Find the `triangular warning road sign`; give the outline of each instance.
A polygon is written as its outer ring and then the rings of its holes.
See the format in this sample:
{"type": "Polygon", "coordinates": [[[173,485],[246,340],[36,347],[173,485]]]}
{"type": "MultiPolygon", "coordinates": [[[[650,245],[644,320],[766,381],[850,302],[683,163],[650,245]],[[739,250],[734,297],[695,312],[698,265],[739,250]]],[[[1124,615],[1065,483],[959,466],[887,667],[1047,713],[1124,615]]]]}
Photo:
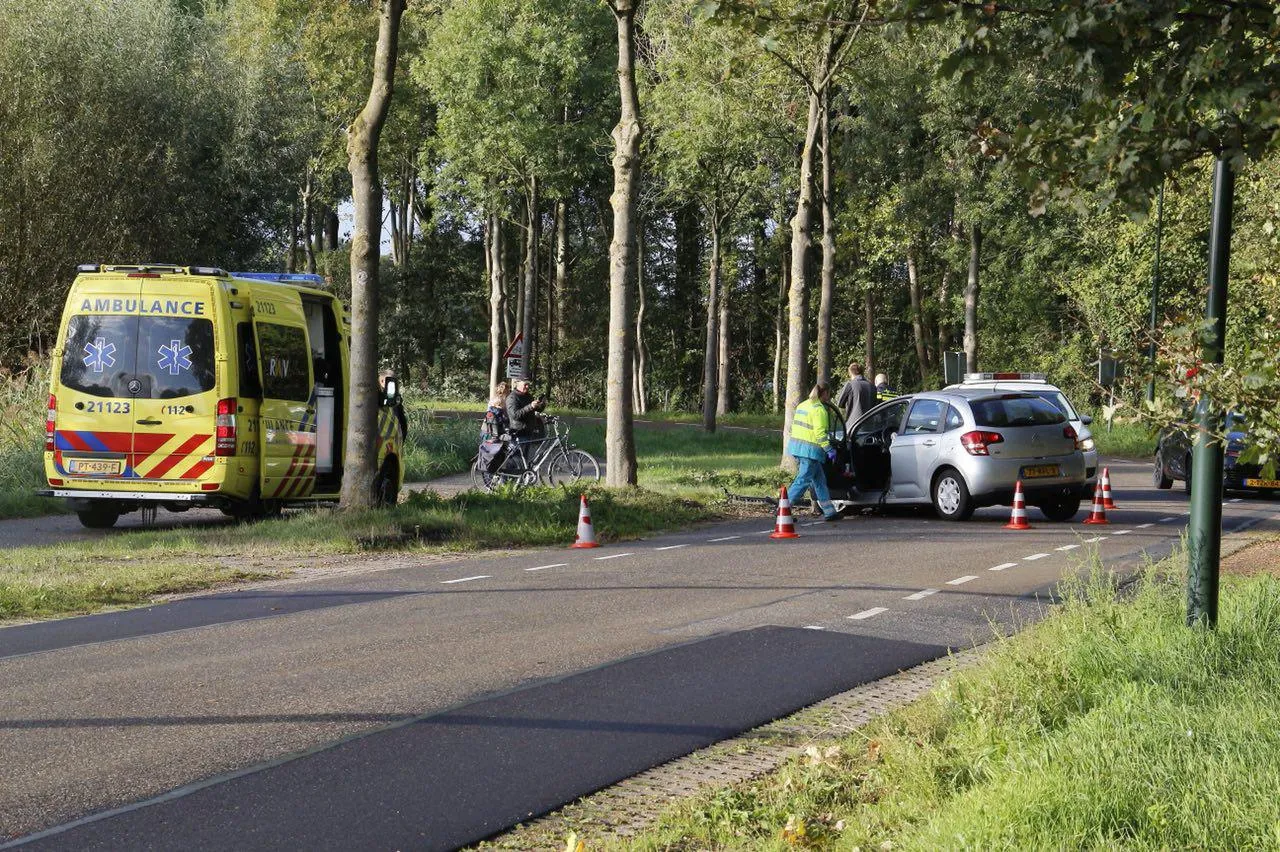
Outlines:
{"type": "Polygon", "coordinates": [[[522,358],[524,354],[524,341],[523,334],[519,333],[507,348],[503,354],[503,358],[517,357],[522,358]]]}

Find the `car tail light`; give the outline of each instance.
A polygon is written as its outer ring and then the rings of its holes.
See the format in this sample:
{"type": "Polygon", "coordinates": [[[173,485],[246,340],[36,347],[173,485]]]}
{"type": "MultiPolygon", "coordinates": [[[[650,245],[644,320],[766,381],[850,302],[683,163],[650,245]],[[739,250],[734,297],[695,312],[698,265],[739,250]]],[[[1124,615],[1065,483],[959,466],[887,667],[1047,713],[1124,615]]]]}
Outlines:
{"type": "Polygon", "coordinates": [[[1078,437],[1076,430],[1069,424],[1064,427],[1063,434],[1065,438],[1069,439],[1074,442],[1077,441],[1078,437]]]}
{"type": "Polygon", "coordinates": [[[215,456],[231,456],[235,454],[237,442],[235,413],[237,408],[237,398],[226,398],[218,401],[216,411],[215,456]]]}
{"type": "Polygon", "coordinates": [[[56,396],[51,393],[48,399],[46,423],[45,448],[46,451],[53,451],[55,447],[56,405],[56,396]]]}
{"type": "Polygon", "coordinates": [[[970,455],[979,456],[989,455],[988,447],[993,444],[1002,443],[1004,439],[1000,433],[976,430],[965,433],[960,436],[960,441],[970,455]]]}

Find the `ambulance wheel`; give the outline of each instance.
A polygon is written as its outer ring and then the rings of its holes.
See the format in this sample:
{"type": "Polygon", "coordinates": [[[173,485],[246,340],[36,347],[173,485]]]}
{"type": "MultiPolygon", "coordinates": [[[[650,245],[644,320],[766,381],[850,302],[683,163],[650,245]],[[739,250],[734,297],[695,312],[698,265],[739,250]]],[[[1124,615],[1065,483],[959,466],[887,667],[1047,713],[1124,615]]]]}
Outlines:
{"type": "Polygon", "coordinates": [[[394,507],[398,501],[398,464],[394,457],[389,456],[375,477],[372,485],[373,495],[373,505],[377,508],[394,507]]]}
{"type": "Polygon", "coordinates": [[[115,525],[120,515],[118,510],[110,506],[94,505],[89,508],[77,511],[78,518],[83,526],[90,529],[109,529],[115,525]]]}

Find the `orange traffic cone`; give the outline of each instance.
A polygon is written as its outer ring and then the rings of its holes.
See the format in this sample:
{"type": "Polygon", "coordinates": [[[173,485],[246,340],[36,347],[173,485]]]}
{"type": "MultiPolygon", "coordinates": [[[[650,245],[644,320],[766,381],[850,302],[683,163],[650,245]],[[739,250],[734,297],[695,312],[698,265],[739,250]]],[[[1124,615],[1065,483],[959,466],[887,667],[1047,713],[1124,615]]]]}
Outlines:
{"type": "Polygon", "coordinates": [[[1091,512],[1082,523],[1087,524],[1109,524],[1105,511],[1105,507],[1103,497],[1103,487],[1101,478],[1095,488],[1095,493],[1091,512]]]}
{"type": "Polygon", "coordinates": [[[794,520],[791,513],[791,507],[785,485],[780,491],[775,530],[769,537],[776,539],[784,539],[797,538],[798,535],[795,530],[794,520]]]}
{"type": "Polygon", "coordinates": [[[595,537],[587,501],[585,495],[581,495],[580,511],[576,539],[571,548],[594,548],[599,547],[595,537]]]}
{"type": "Polygon", "coordinates": [[[1100,479],[1102,491],[1102,501],[1104,508],[1109,510],[1118,508],[1112,498],[1112,492],[1108,467],[1104,467],[1100,479]]]}
{"type": "Polygon", "coordinates": [[[1018,480],[1015,487],[1011,517],[1009,522],[1003,528],[1014,530],[1023,530],[1032,529],[1027,519],[1022,482],[1018,480]]]}

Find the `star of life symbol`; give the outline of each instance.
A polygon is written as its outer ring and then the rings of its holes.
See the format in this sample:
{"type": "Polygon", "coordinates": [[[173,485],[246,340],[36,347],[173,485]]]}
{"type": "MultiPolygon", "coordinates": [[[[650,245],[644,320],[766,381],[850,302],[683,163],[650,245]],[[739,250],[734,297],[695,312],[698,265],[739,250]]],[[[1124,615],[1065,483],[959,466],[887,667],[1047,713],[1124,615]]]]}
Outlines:
{"type": "Polygon", "coordinates": [[[92,342],[85,345],[83,363],[97,373],[103,373],[106,368],[112,367],[115,363],[114,353],[117,347],[112,343],[106,342],[105,338],[99,337],[92,342]]]}
{"type": "Polygon", "coordinates": [[[158,363],[159,370],[168,371],[171,376],[178,376],[182,371],[191,369],[192,365],[190,358],[192,351],[191,347],[185,345],[179,340],[171,340],[168,346],[159,347],[158,353],[160,357],[158,363]]]}

